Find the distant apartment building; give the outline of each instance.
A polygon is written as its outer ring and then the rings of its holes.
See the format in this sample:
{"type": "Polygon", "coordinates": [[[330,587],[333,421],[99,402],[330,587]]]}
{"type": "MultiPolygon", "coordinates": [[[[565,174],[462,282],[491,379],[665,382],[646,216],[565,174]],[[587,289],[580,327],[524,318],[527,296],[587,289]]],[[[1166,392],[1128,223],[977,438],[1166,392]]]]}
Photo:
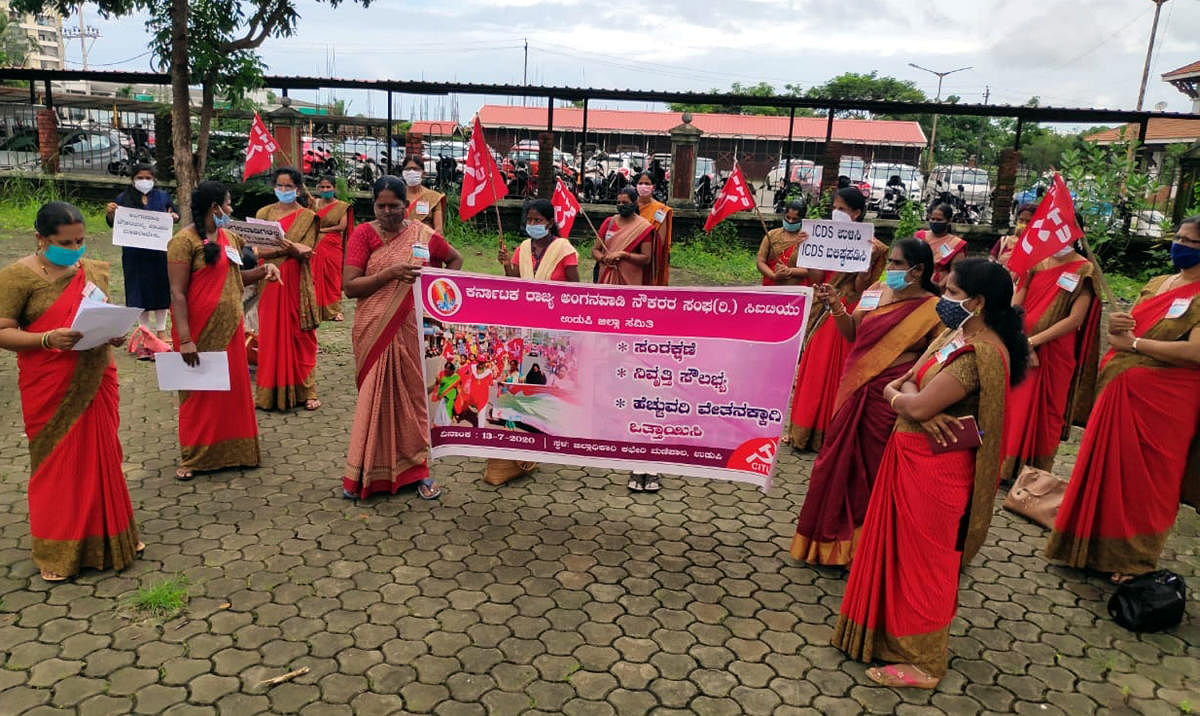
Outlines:
{"type": "Polygon", "coordinates": [[[9,0],[0,0],[0,11],[7,15],[10,21],[16,23],[29,39],[29,52],[25,60],[25,66],[38,69],[65,69],[65,50],[61,15],[49,11],[37,14],[21,13],[11,10],[9,0]]]}

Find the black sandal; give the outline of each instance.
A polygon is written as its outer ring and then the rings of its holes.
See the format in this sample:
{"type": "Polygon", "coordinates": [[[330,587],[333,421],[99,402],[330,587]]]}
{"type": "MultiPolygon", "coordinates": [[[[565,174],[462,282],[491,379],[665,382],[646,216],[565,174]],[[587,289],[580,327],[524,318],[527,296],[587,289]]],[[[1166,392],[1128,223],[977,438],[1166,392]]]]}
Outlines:
{"type": "Polygon", "coordinates": [[[661,485],[657,475],[643,475],[643,489],[647,492],[657,492],[661,489],[661,485]]]}
{"type": "Polygon", "coordinates": [[[630,478],[627,484],[628,489],[633,492],[642,492],[645,488],[643,484],[644,476],[640,474],[631,474],[630,478]]]}

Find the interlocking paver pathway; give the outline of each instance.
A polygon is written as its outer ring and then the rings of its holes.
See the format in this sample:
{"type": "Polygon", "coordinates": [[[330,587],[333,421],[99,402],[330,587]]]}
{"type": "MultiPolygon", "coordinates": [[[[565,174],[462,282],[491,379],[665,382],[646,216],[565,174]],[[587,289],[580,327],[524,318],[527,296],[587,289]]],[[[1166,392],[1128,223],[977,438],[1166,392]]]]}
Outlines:
{"type": "MultiPolygon", "coordinates": [[[[481,483],[481,460],[437,460],[433,473],[447,489],[439,502],[423,502],[411,492],[356,504],[340,498],[340,478],[353,402],[352,362],[343,345],[348,323],[325,329],[319,379],[324,408],[316,413],[259,414],[265,463],[260,470],[203,475],[186,484],[175,481],[175,397],[155,390],[152,365],[120,356],[122,427],[128,481],[148,551],[132,568],[119,574],[88,572],[66,584],[43,584],[30,559],[25,488],[28,466],[12,354],[0,355],[0,714],[367,714],[670,713],[735,714],[991,712],[1176,714],[1200,708],[1200,609],[1193,603],[1183,625],[1169,634],[1135,636],[1109,621],[1105,606],[1112,587],[1100,578],[1049,566],[1039,555],[1045,532],[998,509],[988,543],[962,578],[959,616],[953,624],[951,671],[935,693],[869,687],[861,666],[827,645],[844,586],[843,572],[798,566],[786,553],[813,459],[784,451],[776,484],[767,495],[734,483],[668,478],[658,496],[627,493],[622,474],[543,464],[536,476],[497,489],[481,483]],[[184,614],[164,622],[134,617],[124,605],[133,591],[178,573],[188,576],[192,598],[184,614]],[[308,674],[266,689],[258,682],[304,666],[308,674]]],[[[1199,518],[1184,508],[1162,563],[1200,588],[1199,518]]],[[[1059,471],[1067,471],[1078,443],[1065,446],[1059,471]]]]}

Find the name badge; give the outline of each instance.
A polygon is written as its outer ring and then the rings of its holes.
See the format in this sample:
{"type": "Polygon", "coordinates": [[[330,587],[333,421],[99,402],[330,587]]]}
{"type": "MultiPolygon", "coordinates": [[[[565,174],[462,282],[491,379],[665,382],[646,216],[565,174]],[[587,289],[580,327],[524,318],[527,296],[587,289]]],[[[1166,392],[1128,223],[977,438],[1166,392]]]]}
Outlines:
{"type": "Polygon", "coordinates": [[[225,246],[225,254],[230,262],[238,266],[242,266],[243,262],[241,254],[234,246],[225,246]]]}
{"type": "Polygon", "coordinates": [[[106,303],[108,299],[105,293],[92,282],[88,280],[83,290],[83,297],[86,299],[102,303],[106,303]]]}
{"type": "Polygon", "coordinates": [[[1064,273],[1057,279],[1057,286],[1065,291],[1072,294],[1078,286],[1080,279],[1079,274],[1069,273],[1064,273]]]}
{"type": "Polygon", "coordinates": [[[666,217],[666,210],[660,209],[655,212],[654,217],[654,221],[658,223],[662,223],[666,217]]]}
{"type": "Polygon", "coordinates": [[[876,309],[879,305],[882,293],[882,290],[870,290],[863,293],[856,309],[870,311],[876,309]]]}
{"type": "Polygon", "coordinates": [[[430,204],[426,201],[418,201],[416,204],[416,212],[423,215],[428,214],[430,210],[430,204]]]}
{"type": "Polygon", "coordinates": [[[614,238],[616,234],[616,230],[610,229],[606,233],[605,240],[608,241],[614,238]]]}
{"type": "Polygon", "coordinates": [[[430,252],[428,246],[418,243],[412,246],[412,254],[414,259],[424,261],[428,261],[430,258],[430,252]]]}
{"type": "Polygon", "coordinates": [[[939,247],[939,251],[940,255],[944,258],[950,255],[952,251],[951,247],[947,244],[944,244],[939,247]]]}
{"type": "Polygon", "coordinates": [[[1174,300],[1170,305],[1165,316],[1168,319],[1174,319],[1183,316],[1186,312],[1192,300],[1188,298],[1180,298],[1174,300]]]}
{"type": "Polygon", "coordinates": [[[935,358],[939,364],[943,364],[953,353],[963,347],[963,343],[958,339],[955,339],[936,352],[935,358]]]}

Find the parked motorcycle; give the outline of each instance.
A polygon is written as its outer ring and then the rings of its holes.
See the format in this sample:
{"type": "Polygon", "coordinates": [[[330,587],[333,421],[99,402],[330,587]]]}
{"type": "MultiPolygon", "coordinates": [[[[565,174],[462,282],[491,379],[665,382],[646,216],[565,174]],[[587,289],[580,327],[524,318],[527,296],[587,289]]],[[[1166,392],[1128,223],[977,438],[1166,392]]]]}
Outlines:
{"type": "Polygon", "coordinates": [[[933,199],[927,207],[927,211],[931,211],[940,204],[947,204],[953,208],[953,216],[950,220],[954,223],[974,224],[979,223],[982,212],[981,208],[966,201],[965,196],[965,188],[961,184],[957,186],[957,193],[951,192],[939,182],[933,199]]]}

